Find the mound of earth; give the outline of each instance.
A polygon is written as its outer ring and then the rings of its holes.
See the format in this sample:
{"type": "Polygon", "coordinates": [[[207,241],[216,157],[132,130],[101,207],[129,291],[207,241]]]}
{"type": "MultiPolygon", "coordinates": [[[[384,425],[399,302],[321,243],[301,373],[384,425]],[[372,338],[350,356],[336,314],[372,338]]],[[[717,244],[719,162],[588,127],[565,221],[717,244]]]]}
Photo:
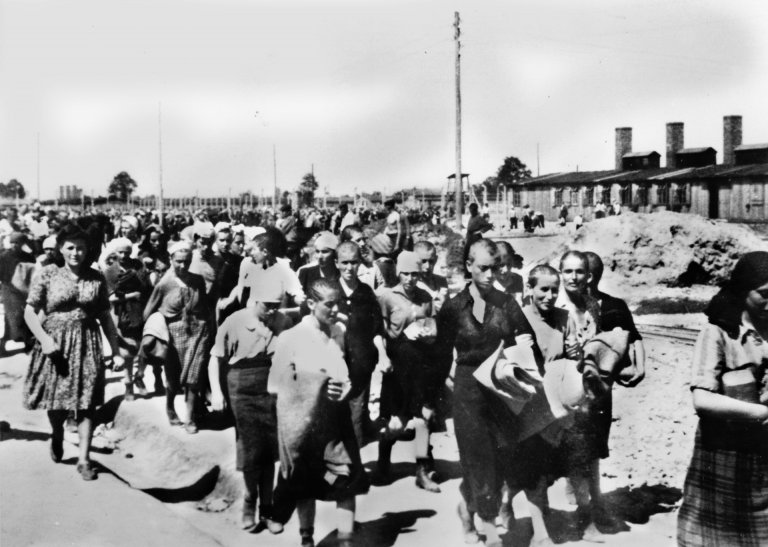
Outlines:
{"type": "Polygon", "coordinates": [[[547,259],[554,264],[566,249],[594,251],[602,257],[605,264],[604,285],[610,289],[654,287],[660,285],[670,287],[686,287],[695,284],[719,285],[727,279],[736,261],[746,252],[765,249],[765,242],[746,226],[705,219],[700,216],[668,212],[649,214],[629,213],[598,220],[586,224],[547,259]]]}

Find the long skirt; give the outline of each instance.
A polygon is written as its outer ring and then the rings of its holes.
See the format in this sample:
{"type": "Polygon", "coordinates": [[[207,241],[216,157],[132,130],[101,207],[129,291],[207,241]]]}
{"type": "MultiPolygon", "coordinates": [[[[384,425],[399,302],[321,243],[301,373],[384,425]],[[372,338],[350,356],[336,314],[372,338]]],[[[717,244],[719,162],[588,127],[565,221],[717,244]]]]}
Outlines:
{"type": "Polygon", "coordinates": [[[81,309],[71,312],[53,313],[44,320],[42,327],[54,340],[60,349],[52,355],[43,354],[39,341],[35,342],[24,386],[24,406],[28,409],[63,410],[91,410],[103,403],[105,385],[101,336],[98,324],[94,319],[86,318],[81,309]]]}
{"type": "Polygon", "coordinates": [[[381,415],[386,417],[397,416],[406,421],[414,417],[422,417],[422,408],[435,409],[447,374],[434,364],[433,350],[430,345],[412,341],[402,335],[388,343],[387,351],[393,366],[393,371],[382,379],[381,415]]]}
{"type": "Polygon", "coordinates": [[[257,472],[262,465],[274,464],[279,458],[277,440],[277,426],[275,397],[267,392],[267,379],[270,369],[265,366],[249,366],[239,363],[230,367],[227,373],[227,380],[230,402],[236,423],[236,463],[238,471],[257,472]]]}
{"type": "Polygon", "coordinates": [[[170,338],[169,343],[169,354],[165,364],[166,379],[172,388],[187,387],[197,388],[205,375],[211,344],[210,328],[207,321],[203,320],[192,319],[188,329],[184,320],[178,320],[167,324],[170,338]]]}
{"type": "Polygon", "coordinates": [[[761,454],[718,449],[704,449],[701,440],[701,434],[697,432],[693,455],[685,480],[683,500],[679,513],[677,529],[679,546],[744,546],[755,547],[768,545],[768,456],[761,454]]]}

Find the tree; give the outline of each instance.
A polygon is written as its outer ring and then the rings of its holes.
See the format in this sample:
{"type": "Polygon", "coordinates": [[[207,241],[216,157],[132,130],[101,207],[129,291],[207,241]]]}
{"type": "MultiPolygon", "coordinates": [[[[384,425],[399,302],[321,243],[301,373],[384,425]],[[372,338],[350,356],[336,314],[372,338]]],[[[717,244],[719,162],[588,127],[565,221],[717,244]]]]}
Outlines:
{"type": "Polygon", "coordinates": [[[513,156],[505,158],[505,159],[502,165],[498,170],[496,178],[499,184],[508,187],[514,184],[531,177],[531,172],[521,160],[513,156]]]}
{"type": "Polygon", "coordinates": [[[9,198],[16,198],[23,199],[25,196],[25,190],[22,184],[18,180],[14,178],[9,181],[4,187],[3,196],[9,198]]]}
{"type": "Polygon", "coordinates": [[[300,205],[312,206],[314,202],[314,195],[319,186],[319,184],[313,173],[306,173],[303,177],[298,190],[300,202],[300,205]]]}
{"type": "Polygon", "coordinates": [[[489,192],[494,191],[498,188],[499,184],[498,177],[490,176],[485,179],[482,183],[478,185],[474,185],[478,190],[482,191],[483,188],[486,188],[489,192]]]}
{"type": "Polygon", "coordinates": [[[108,193],[111,198],[121,201],[127,201],[129,197],[133,194],[137,187],[137,182],[126,172],[124,171],[117,174],[113,179],[108,188],[108,193]]]}

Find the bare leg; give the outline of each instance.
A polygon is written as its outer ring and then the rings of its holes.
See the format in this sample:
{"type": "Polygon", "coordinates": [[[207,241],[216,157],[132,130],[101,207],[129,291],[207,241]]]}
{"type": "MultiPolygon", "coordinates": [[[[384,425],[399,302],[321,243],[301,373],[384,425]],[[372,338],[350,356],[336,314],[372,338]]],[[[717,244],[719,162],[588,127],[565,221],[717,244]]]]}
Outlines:
{"type": "Polygon", "coordinates": [[[174,403],[176,394],[175,390],[169,386],[166,392],[166,411],[169,421],[170,425],[174,426],[178,425],[182,425],[182,423],[178,416],[176,412],[174,403]]]}
{"type": "Polygon", "coordinates": [[[541,478],[535,488],[531,490],[526,489],[526,494],[529,504],[529,508],[533,529],[533,536],[531,540],[531,544],[542,544],[548,540],[551,540],[545,525],[544,517],[544,513],[547,507],[547,490],[545,478],[541,478]]]}
{"type": "Polygon", "coordinates": [[[337,502],[337,526],[339,539],[350,538],[354,530],[354,525],[356,505],[356,500],[354,496],[352,497],[346,498],[337,502]]]}
{"type": "Polygon", "coordinates": [[[78,463],[85,463],[90,461],[90,451],[93,433],[93,419],[91,411],[77,411],[78,430],[79,438],[79,454],[78,463]]]}
{"type": "Polygon", "coordinates": [[[315,510],[315,499],[305,499],[303,500],[298,500],[296,504],[299,522],[299,529],[302,542],[301,546],[314,546],[314,542],[312,537],[314,532],[315,510]]]}
{"type": "Polygon", "coordinates": [[[187,386],[184,388],[185,392],[185,397],[187,416],[187,420],[185,428],[188,433],[193,434],[198,432],[198,428],[196,422],[195,411],[195,407],[197,399],[197,393],[194,387],[187,386]]]}
{"type": "Polygon", "coordinates": [[[52,428],[50,454],[53,461],[57,463],[60,462],[63,456],[63,446],[64,424],[67,418],[67,411],[56,410],[54,411],[48,411],[48,418],[52,428]]]}

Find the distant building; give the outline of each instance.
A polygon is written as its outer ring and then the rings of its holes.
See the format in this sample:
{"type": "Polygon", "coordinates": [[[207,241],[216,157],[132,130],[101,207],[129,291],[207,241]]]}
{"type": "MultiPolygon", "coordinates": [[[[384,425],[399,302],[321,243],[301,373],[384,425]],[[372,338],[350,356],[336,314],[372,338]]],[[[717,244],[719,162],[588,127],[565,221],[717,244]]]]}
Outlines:
{"type": "Polygon", "coordinates": [[[695,213],[707,217],[743,222],[768,222],[768,144],[742,145],[742,116],[724,116],[723,163],[716,164],[717,151],[712,147],[684,148],[683,122],[667,123],[666,166],[660,168],[660,153],[652,152],[632,153],[632,129],[627,127],[616,128],[615,166],[614,170],[554,173],[525,180],[512,186],[512,204],[516,206],[529,205],[533,209],[543,212],[548,220],[555,220],[563,204],[573,209],[574,214],[579,210],[585,219],[593,218],[594,206],[601,201],[607,205],[618,200],[624,209],[645,212],[664,210],[695,213]]]}
{"type": "Polygon", "coordinates": [[[59,200],[64,202],[79,201],[81,200],[83,192],[82,189],[74,185],[60,185],[59,188],[59,200]]]}

